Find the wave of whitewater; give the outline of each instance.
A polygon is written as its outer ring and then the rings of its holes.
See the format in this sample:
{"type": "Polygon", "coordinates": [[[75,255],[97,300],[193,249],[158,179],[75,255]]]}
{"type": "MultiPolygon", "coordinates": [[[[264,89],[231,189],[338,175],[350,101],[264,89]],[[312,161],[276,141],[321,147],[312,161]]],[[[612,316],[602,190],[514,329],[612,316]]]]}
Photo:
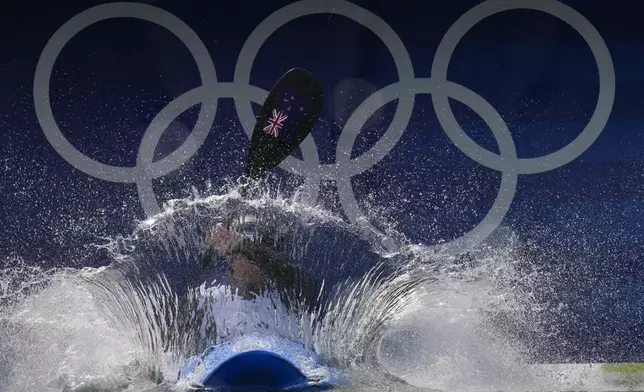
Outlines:
{"type": "Polygon", "coordinates": [[[403,391],[430,388],[461,391],[558,389],[557,380],[532,375],[525,363],[538,342],[526,342],[517,331],[530,331],[535,336],[552,332],[538,310],[548,306],[540,303],[535,289],[544,276],[519,257],[516,238],[503,230],[487,245],[461,256],[437,255],[427,247],[408,243],[402,235],[387,227],[386,237],[375,232],[366,223],[348,224],[320,208],[266,193],[250,199],[242,199],[234,188],[223,195],[175,200],[167,204],[163,213],[140,223],[132,235],[110,239],[94,248],[108,259],[104,268],[42,270],[16,257],[5,261],[6,268],[0,272],[0,391],[78,392],[101,391],[183,391],[187,388],[176,380],[184,361],[212,344],[249,336],[280,336],[317,351],[324,366],[345,375],[351,381],[346,389],[360,391],[403,391]],[[260,222],[292,234],[287,253],[323,284],[316,308],[303,307],[296,294],[269,289],[254,299],[242,298],[234,290],[215,279],[201,280],[197,266],[204,256],[204,236],[218,223],[249,213],[261,217],[260,222]]]}

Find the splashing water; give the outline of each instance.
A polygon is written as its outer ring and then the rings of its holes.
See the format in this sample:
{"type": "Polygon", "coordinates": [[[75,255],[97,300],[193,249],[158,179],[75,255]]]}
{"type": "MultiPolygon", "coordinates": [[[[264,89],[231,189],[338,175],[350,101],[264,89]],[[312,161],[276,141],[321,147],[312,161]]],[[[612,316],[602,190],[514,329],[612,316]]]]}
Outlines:
{"type": "MultiPolygon", "coordinates": [[[[325,368],[341,373],[349,380],[348,390],[400,391],[434,388],[444,390],[529,390],[560,387],[555,381],[531,375],[525,363],[535,344],[512,332],[529,330],[536,336],[552,333],[541,311],[548,306],[539,302],[538,281],[547,278],[518,257],[516,238],[502,231],[490,244],[464,256],[437,255],[425,246],[407,244],[403,236],[388,228],[386,237],[373,232],[366,223],[348,224],[321,209],[298,202],[297,197],[288,199],[265,194],[244,200],[234,188],[223,195],[170,201],[160,215],[140,223],[134,233],[94,246],[108,258],[105,268],[43,270],[28,266],[18,258],[7,260],[0,276],[0,391],[183,391],[188,387],[177,379],[186,361],[211,345],[256,336],[256,345],[263,348],[269,336],[278,336],[316,352],[325,368]],[[200,267],[208,249],[206,238],[217,224],[250,214],[259,217],[258,223],[285,235],[284,253],[319,283],[312,302],[300,291],[270,284],[251,298],[231,285],[225,257],[219,254],[205,271],[200,267]],[[394,239],[398,246],[393,250],[387,245],[394,239]]],[[[314,370],[303,360],[300,365],[305,372],[314,370]]]]}

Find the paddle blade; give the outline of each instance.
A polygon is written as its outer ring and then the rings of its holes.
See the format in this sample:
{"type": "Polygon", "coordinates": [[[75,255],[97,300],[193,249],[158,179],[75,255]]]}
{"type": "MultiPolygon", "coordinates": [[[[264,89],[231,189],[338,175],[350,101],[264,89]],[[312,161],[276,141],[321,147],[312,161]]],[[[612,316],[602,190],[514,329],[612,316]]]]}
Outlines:
{"type": "Polygon", "coordinates": [[[296,68],[287,72],[276,84],[270,92],[263,105],[253,132],[245,173],[247,177],[256,180],[265,178],[268,173],[294,152],[299,145],[309,134],[319,118],[323,105],[323,95],[322,90],[312,74],[302,68],[296,68]]]}

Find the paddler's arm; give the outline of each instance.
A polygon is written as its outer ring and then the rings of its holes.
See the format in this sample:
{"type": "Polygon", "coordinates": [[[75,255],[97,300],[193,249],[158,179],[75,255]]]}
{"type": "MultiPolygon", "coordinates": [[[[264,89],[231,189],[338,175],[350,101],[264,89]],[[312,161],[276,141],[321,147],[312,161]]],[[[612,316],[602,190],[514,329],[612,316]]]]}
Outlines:
{"type": "Polygon", "coordinates": [[[206,246],[199,268],[203,271],[208,267],[217,253],[224,255],[231,255],[235,248],[239,247],[241,240],[238,235],[225,227],[222,223],[218,223],[213,230],[209,232],[205,240],[205,246],[206,246]]]}

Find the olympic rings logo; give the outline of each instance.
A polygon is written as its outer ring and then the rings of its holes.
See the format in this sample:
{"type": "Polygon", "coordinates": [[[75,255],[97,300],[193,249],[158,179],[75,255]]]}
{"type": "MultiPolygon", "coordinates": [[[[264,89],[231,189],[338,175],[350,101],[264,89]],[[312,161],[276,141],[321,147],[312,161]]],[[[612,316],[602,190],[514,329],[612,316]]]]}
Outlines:
{"type": "Polygon", "coordinates": [[[317,149],[310,135],[301,145],[304,161],[290,155],[279,167],[306,179],[305,186],[312,200],[318,197],[320,180],[336,180],[342,205],[350,221],[355,222],[362,214],[352,188],[351,178],[377,164],[397,143],[411,118],[416,94],[431,94],[434,108],[441,126],[453,143],[467,156],[482,165],[502,173],[500,190],[491,209],[482,221],[469,232],[448,243],[435,245],[434,249],[445,252],[454,252],[475,246],[489,236],[500,224],[509,209],[515,194],[518,175],[540,173],[560,167],[575,159],[590,147],[603,130],[613,106],[615,91],[615,73],[611,56],[602,37],[590,22],[572,8],[555,0],[485,1],[466,12],[449,28],[439,45],[434,59],[430,78],[416,78],[408,52],[395,31],[380,17],[345,0],[301,0],[277,10],[258,25],[244,44],[235,67],[233,82],[218,82],[214,65],[204,44],[190,27],[172,14],[153,6],[135,3],[111,3],[93,7],[73,17],[55,32],[46,45],[37,64],[33,89],[36,114],[48,141],[67,162],[90,176],[107,181],[122,183],[136,183],[140,200],[146,214],[150,216],[161,211],[152,187],[152,180],[164,176],[177,169],[192,157],[204,142],[213,124],[219,98],[233,98],[237,112],[246,134],[251,137],[255,119],[251,102],[262,104],[269,92],[249,84],[251,68],[260,48],[270,35],[290,21],[310,14],[335,13],[349,18],[368,28],[382,40],[393,56],[398,73],[398,81],[372,94],[359,106],[346,122],[337,145],[336,163],[320,165],[317,149]],[[55,121],[49,100],[49,85],[54,62],[67,42],[83,29],[102,20],[125,17],[136,18],[156,23],[174,33],[186,46],[196,61],[202,85],[183,94],[166,106],[152,121],[145,133],[139,148],[135,167],[122,167],[103,164],[84,155],[65,138],[55,121]],[[513,9],[528,9],[541,11],[557,17],[576,29],[590,47],[598,68],[600,87],[595,111],[581,134],[568,145],[551,154],[535,158],[518,158],[510,131],[499,113],[482,97],[465,87],[447,80],[447,69],[455,47],[472,26],[491,15],[513,9]],[[397,110],[385,134],[369,151],[351,160],[352,147],[363,124],[381,105],[399,99],[397,110]],[[499,147],[500,155],[490,152],[476,143],[461,128],[448,105],[448,98],[456,99],[474,110],[491,129],[499,147]],[[153,161],[153,154],[162,134],[174,119],[191,107],[201,103],[198,119],[190,137],[172,153],[157,161],[153,161]]]}

